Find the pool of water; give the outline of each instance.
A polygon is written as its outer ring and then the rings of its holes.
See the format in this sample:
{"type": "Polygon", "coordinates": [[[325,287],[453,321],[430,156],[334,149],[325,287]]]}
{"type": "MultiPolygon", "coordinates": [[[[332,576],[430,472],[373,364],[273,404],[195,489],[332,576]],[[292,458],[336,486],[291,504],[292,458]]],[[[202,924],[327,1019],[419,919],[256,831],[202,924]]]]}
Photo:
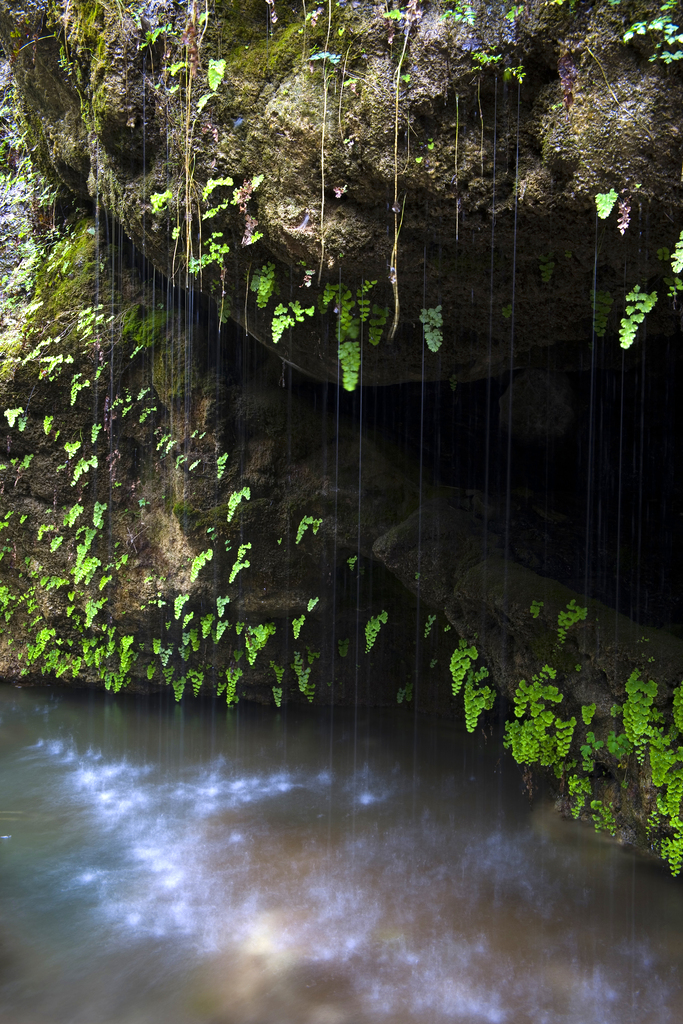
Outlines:
{"type": "Polygon", "coordinates": [[[543,801],[530,808],[516,769],[493,738],[471,737],[451,724],[393,711],[299,708],[284,711],[201,700],[177,707],[165,699],[2,686],[0,690],[0,1017],[6,1024],[153,1024],[426,1024],[450,1021],[522,1024],[680,1024],[683,941],[683,888],[661,868],[572,822],[564,822],[543,801]]]}

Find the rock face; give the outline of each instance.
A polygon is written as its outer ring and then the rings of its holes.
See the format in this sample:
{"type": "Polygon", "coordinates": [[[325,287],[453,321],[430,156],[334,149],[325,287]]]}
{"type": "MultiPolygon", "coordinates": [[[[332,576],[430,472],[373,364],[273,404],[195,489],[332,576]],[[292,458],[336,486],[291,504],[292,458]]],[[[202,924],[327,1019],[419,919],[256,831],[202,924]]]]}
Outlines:
{"type": "Polygon", "coordinates": [[[682,642],[634,624],[534,570],[534,536],[510,537],[509,521],[481,491],[435,493],[399,450],[359,430],[336,408],[315,408],[286,386],[286,364],[351,391],[360,384],[442,380],[456,384],[514,371],[513,389],[501,398],[501,420],[523,444],[567,437],[577,415],[567,371],[614,361],[620,324],[647,294],[650,311],[621,329],[623,338],[645,320],[649,339],[672,335],[679,327],[671,257],[681,207],[679,110],[683,96],[679,66],[661,61],[657,32],[623,43],[631,16],[647,19],[658,7],[641,3],[629,18],[608,0],[576,13],[570,4],[529,3],[508,19],[502,10],[411,4],[399,19],[364,1],[311,10],[280,6],[265,32],[263,3],[219,3],[208,14],[152,3],[138,24],[123,5],[0,2],[0,38],[12,62],[23,109],[42,166],[96,214],[74,226],[39,270],[34,294],[5,330],[0,375],[8,458],[0,466],[1,671],[5,678],[144,689],[166,685],[264,701],[410,702],[419,709],[461,714],[461,687],[468,726],[494,701],[478,658],[529,729],[519,763],[555,769],[558,794],[571,807],[644,846],[654,837],[674,868],[683,858],[683,826],[674,799],[683,769],[675,768],[682,642]],[[140,279],[123,233],[163,276],[140,279]],[[558,731],[548,748],[532,732],[548,713],[558,731]],[[559,672],[565,721],[546,709],[559,672]],[[535,695],[519,711],[519,688],[530,679],[535,695]],[[626,731],[609,730],[618,713],[626,731]]]}
{"type": "MultiPolygon", "coordinates": [[[[643,770],[644,751],[630,762],[608,737],[615,737],[615,709],[628,706],[634,679],[650,680],[648,694],[654,715],[664,721],[670,714],[673,693],[681,681],[683,642],[666,632],[643,628],[596,601],[585,601],[583,596],[506,558],[500,537],[487,529],[486,522],[442,498],[430,501],[374,542],[374,555],[435,613],[443,613],[460,636],[476,643],[473,660],[479,658],[490,669],[497,688],[518,708],[519,687],[551,683],[559,688],[562,722],[571,718],[580,731],[584,709],[588,708],[595,748],[581,746],[584,776],[593,801],[610,806],[613,817],[609,828],[625,841],[647,848],[667,840],[668,828],[658,833],[657,791],[647,770],[643,770]],[[565,615],[573,608],[581,608],[583,617],[565,615]]],[[[553,784],[567,812],[578,789],[573,789],[571,770],[579,761],[566,762],[553,784]]],[[[552,766],[550,754],[521,757],[521,763],[552,766]]],[[[539,696],[536,715],[548,713],[539,696]]]]}
{"type": "Polygon", "coordinates": [[[535,2],[515,8],[516,16],[477,3],[445,14],[437,4],[417,4],[415,19],[387,20],[385,8],[359,1],[321,9],[284,5],[266,27],[263,2],[218,3],[205,21],[196,10],[151,4],[142,24],[122,5],[35,1],[0,4],[0,39],[11,58],[25,111],[43,161],[74,192],[103,206],[160,271],[184,285],[191,276],[258,340],[317,379],[381,383],[425,379],[473,380],[526,364],[575,369],[589,362],[595,291],[607,295],[595,324],[613,338],[625,309],[624,292],[637,284],[662,293],[648,320],[650,337],[677,329],[661,278],[671,271],[656,252],[675,243],[681,200],[679,111],[683,97],[679,63],[660,60],[662,36],[655,31],[622,42],[631,22],[659,14],[659,4],[646,2],[630,9],[601,0],[587,9],[535,2]],[[596,220],[595,195],[614,189],[619,202],[605,222],[596,220]],[[444,325],[423,342],[422,309],[439,310],[444,325]]]}
{"type": "Polygon", "coordinates": [[[523,443],[531,444],[564,439],[570,432],[576,420],[575,403],[570,382],[565,373],[551,373],[538,369],[528,368],[517,376],[501,397],[499,403],[501,428],[523,443]]]}
{"type": "Polygon", "coordinates": [[[58,244],[38,280],[35,299],[18,317],[13,345],[6,329],[0,388],[7,426],[5,463],[0,467],[3,544],[0,600],[9,626],[0,637],[0,671],[4,678],[29,683],[52,677],[64,684],[143,688],[168,685],[225,690],[226,669],[252,699],[273,702],[273,684],[286,699],[391,702],[413,667],[414,601],[369,565],[374,540],[417,506],[419,489],[392,446],[382,446],[333,414],[323,419],[289,390],[277,386],[281,365],[264,354],[255,366],[239,366],[241,344],[219,336],[222,371],[204,330],[116,258],[86,219],[58,244]],[[371,658],[364,658],[366,624],[394,589],[391,620],[384,625],[371,658]],[[112,298],[108,318],[95,303],[98,287],[112,298]],[[371,669],[376,656],[390,669],[380,675],[371,669]],[[118,265],[121,271],[113,278],[100,269],[118,265]]]}

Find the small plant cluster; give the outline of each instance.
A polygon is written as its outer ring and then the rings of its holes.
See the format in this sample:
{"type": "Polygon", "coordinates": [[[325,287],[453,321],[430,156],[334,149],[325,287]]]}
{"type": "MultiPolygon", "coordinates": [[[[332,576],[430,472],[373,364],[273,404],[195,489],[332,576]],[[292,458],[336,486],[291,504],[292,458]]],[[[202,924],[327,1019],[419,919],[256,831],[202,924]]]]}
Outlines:
{"type": "Polygon", "coordinates": [[[673,300],[673,308],[678,309],[677,301],[678,295],[683,289],[683,281],[680,276],[683,272],[683,231],[681,231],[679,238],[676,243],[672,252],[666,247],[661,247],[657,252],[657,256],[660,261],[670,264],[670,274],[664,277],[663,280],[668,289],[668,297],[673,300]]]}
{"type": "MultiPolygon", "coordinates": [[[[619,325],[619,340],[621,348],[628,349],[633,345],[639,328],[657,303],[658,297],[657,290],[648,293],[638,282],[626,295],[624,312],[619,325]]],[[[667,295],[672,301],[674,310],[678,310],[678,296],[683,290],[683,230],[672,251],[664,245],[657,250],[657,258],[663,263],[670,265],[670,269],[662,279],[667,288],[667,295]]],[[[628,197],[620,198],[613,187],[608,193],[599,193],[595,196],[597,217],[607,220],[618,200],[619,204],[618,228],[623,235],[629,223],[630,209],[628,197]]],[[[614,300],[610,292],[591,290],[590,298],[593,313],[593,329],[595,336],[601,338],[605,336],[614,300]]]]}
{"type": "Polygon", "coordinates": [[[659,60],[664,63],[669,64],[683,59],[683,33],[680,26],[672,21],[670,16],[679,6],[676,0],[667,0],[660,8],[660,14],[650,20],[633,23],[623,36],[623,41],[627,43],[633,40],[636,36],[647,36],[654,51],[649,58],[650,63],[659,60]]]}
{"type": "MultiPolygon", "coordinates": [[[[617,227],[621,235],[624,235],[630,224],[631,204],[630,196],[624,192],[620,198],[615,190],[612,187],[609,192],[603,194],[599,193],[595,195],[596,209],[598,218],[605,220],[609,217],[616,203],[618,203],[618,210],[617,227]]],[[[640,189],[641,185],[635,185],[636,189],[640,189]]]]}
{"type": "Polygon", "coordinates": [[[442,307],[439,305],[431,309],[422,308],[419,319],[423,325],[425,342],[431,352],[436,353],[442,345],[443,337],[442,329],[443,327],[442,307]]]}
{"type": "MultiPolygon", "coordinates": [[[[611,707],[611,718],[621,720],[623,728],[601,728],[599,736],[592,726],[597,704],[581,705],[580,726],[575,715],[565,716],[559,711],[564,701],[556,669],[546,663],[529,681],[522,679],[514,692],[513,718],[505,723],[504,744],[518,764],[526,770],[534,767],[551,769],[560,783],[573,817],[578,818],[588,808],[596,830],[616,834],[618,809],[610,802],[595,795],[596,783],[606,769],[621,779],[621,787],[626,789],[631,759],[635,759],[641,769],[649,769],[652,786],[657,793],[647,822],[652,845],[667,862],[674,877],[683,868],[683,820],[680,815],[683,792],[683,682],[674,691],[670,724],[658,705],[658,687],[656,681],[643,677],[639,668],[634,669],[625,684],[625,701],[611,707]],[[600,760],[603,771],[596,773],[596,760],[600,760]]],[[[473,668],[479,656],[475,645],[461,639],[450,660],[451,688],[454,697],[463,690],[466,729],[473,733],[483,710],[492,710],[495,694],[491,687],[478,685],[489,675],[485,668],[473,668]]],[[[587,609],[573,600],[558,614],[555,650],[559,656],[569,632],[587,619],[587,609]]],[[[531,618],[538,619],[545,603],[535,600],[530,607],[531,618]]],[[[396,695],[399,703],[407,699],[405,687],[396,695]]]]}
{"type": "Polygon", "coordinates": [[[643,322],[647,313],[653,309],[658,297],[656,291],[649,293],[642,291],[640,286],[636,284],[626,297],[625,316],[621,319],[619,335],[620,345],[624,350],[630,348],[634,341],[639,327],[643,322]]]}
{"type": "Polygon", "coordinates": [[[0,205],[3,211],[3,234],[7,256],[11,253],[0,283],[0,315],[4,321],[5,335],[11,337],[15,319],[19,327],[22,305],[34,289],[38,272],[60,236],[55,226],[54,213],[57,192],[42,176],[31,160],[31,143],[29,133],[18,108],[14,85],[10,83],[0,93],[0,205]]]}
{"type": "Polygon", "coordinates": [[[550,254],[539,256],[539,268],[541,275],[541,279],[543,283],[549,283],[552,277],[555,267],[554,253],[548,253],[550,254]]]}
{"type": "MultiPolygon", "coordinates": [[[[0,530],[13,541],[0,552],[0,561],[19,544],[35,553],[26,557],[23,590],[6,584],[0,587],[0,613],[13,632],[6,640],[25,674],[36,671],[56,676],[88,674],[116,692],[128,684],[138,661],[146,662],[146,678],[171,686],[178,701],[189,686],[196,695],[208,683],[232,706],[239,701],[238,686],[277,631],[274,622],[246,623],[229,619],[230,592],[203,603],[202,611],[192,608],[190,592],[170,593],[165,577],[148,576],[142,587],[140,610],[148,608],[161,618],[157,635],[146,643],[112,625],[108,610],[116,588],[133,586],[129,551],[120,552],[121,541],[114,542],[114,556],[106,557],[112,510],[110,500],[94,501],[90,523],[87,518],[84,490],[122,486],[115,478],[116,460],[106,460],[111,471],[102,476],[102,457],[96,454],[103,430],[112,440],[113,421],[136,417],[141,424],[162,405],[149,385],[136,392],[124,387],[112,402],[105,400],[102,422],[94,422],[87,441],[82,435],[66,441],[56,413],[40,417],[40,433],[67,456],[64,465],[78,487],[78,499],[71,505],[47,514],[32,539],[29,518],[23,514],[15,525],[12,508],[0,522],[0,530]],[[50,623],[54,613],[45,611],[47,595],[52,609],[59,594],[65,602],[66,635],[50,623]],[[47,547],[51,555],[64,552],[63,572],[56,574],[45,571],[40,552],[47,547]],[[215,647],[230,643],[229,664],[216,679],[215,647]]],[[[190,473],[208,457],[192,458],[185,443],[162,425],[152,427],[152,450],[160,467],[190,473]]],[[[315,695],[314,666],[321,654],[307,646],[296,651],[290,667],[304,696],[311,701],[315,695]]],[[[79,343],[87,346],[97,362],[102,314],[100,309],[86,310],[76,318],[79,343]]],[[[212,543],[188,558],[186,570],[189,585],[201,580],[216,557],[216,529],[207,528],[212,543]]],[[[19,436],[34,426],[28,402],[4,410],[4,421],[19,436]]],[[[73,404],[83,404],[98,375],[77,371],[67,384],[73,404]]],[[[223,506],[226,526],[232,522],[242,506],[251,500],[251,489],[247,486],[232,490],[223,506]]],[[[240,543],[227,579],[228,589],[250,565],[252,542],[240,543]]],[[[0,488],[10,472],[17,481],[30,470],[34,452],[0,465],[0,488]]],[[[308,530],[315,538],[323,523],[322,518],[305,514],[299,521],[294,542],[301,544],[308,530]]],[[[369,654],[381,627],[389,618],[384,610],[365,624],[366,649],[369,654]]],[[[46,344],[42,343],[18,361],[23,367],[39,373],[46,344]]],[[[285,668],[271,663],[277,681],[271,690],[277,707],[283,702],[285,668]]],[[[140,497],[128,528],[130,539],[149,502],[140,497]]],[[[229,455],[214,453],[216,481],[224,477],[229,455]]],[[[306,613],[291,623],[296,641],[305,637],[306,613]]],[[[68,361],[56,362],[50,355],[51,380],[63,374],[68,361]]],[[[339,657],[347,657],[350,639],[339,641],[339,657]]],[[[321,600],[316,595],[308,600],[306,611],[312,613],[321,600]]],[[[195,429],[189,440],[205,436],[195,429]]],[[[355,567],[356,556],[348,560],[355,567]]]]}
{"type": "Polygon", "coordinates": [[[363,325],[367,323],[367,340],[374,346],[378,345],[390,311],[371,302],[367,295],[378,282],[365,280],[357,290],[355,297],[350,289],[343,284],[327,284],[319,301],[321,312],[325,312],[334,299],[337,318],[337,329],[338,353],[343,375],[343,386],[346,390],[354,391],[358,383],[361,358],[360,338],[363,325]]]}
{"type": "Polygon", "coordinates": [[[593,329],[596,336],[602,338],[605,336],[607,328],[609,315],[613,305],[613,298],[609,292],[592,290],[591,295],[591,299],[593,307],[593,329]]]}
{"type": "MultiPolygon", "coordinates": [[[[654,680],[643,678],[639,669],[634,669],[625,684],[625,702],[611,707],[612,719],[622,719],[623,729],[605,730],[600,738],[590,727],[597,709],[595,703],[581,706],[581,719],[586,732],[580,747],[580,759],[569,756],[578,722],[574,716],[564,719],[554,709],[563,702],[564,696],[556,684],[557,671],[546,664],[528,683],[522,679],[514,693],[514,721],[505,724],[505,744],[520,765],[551,768],[564,787],[572,815],[578,818],[588,803],[596,830],[614,834],[617,828],[616,809],[604,800],[593,797],[595,761],[609,757],[617,773],[623,772],[622,787],[626,788],[630,758],[635,757],[641,768],[649,766],[652,785],[657,791],[655,805],[650,814],[648,825],[653,844],[668,863],[673,875],[678,875],[683,864],[683,821],[680,815],[683,792],[683,747],[678,743],[683,730],[683,683],[674,690],[672,710],[673,722],[670,726],[657,706],[658,686],[654,680]]],[[[587,610],[572,602],[558,616],[558,650],[565,642],[568,630],[586,618],[587,610]]],[[[531,611],[539,613],[542,604],[536,602],[531,611]]]]}
{"type": "Polygon", "coordinates": [[[461,639],[458,646],[451,656],[450,669],[452,680],[451,688],[453,697],[457,696],[464,685],[464,703],[466,727],[468,732],[474,732],[482,711],[492,709],[495,698],[495,691],[487,685],[481,687],[477,685],[489,676],[487,667],[482,667],[476,671],[471,667],[479,658],[478,649],[473,645],[468,646],[466,639],[461,639]]]}

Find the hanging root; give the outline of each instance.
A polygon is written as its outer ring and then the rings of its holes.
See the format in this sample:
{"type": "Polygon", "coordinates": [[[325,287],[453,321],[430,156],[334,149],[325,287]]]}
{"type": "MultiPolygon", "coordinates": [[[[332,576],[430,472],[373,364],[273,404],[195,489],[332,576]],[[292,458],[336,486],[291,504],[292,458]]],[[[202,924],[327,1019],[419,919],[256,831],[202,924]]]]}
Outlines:
{"type": "MultiPolygon", "coordinates": [[[[325,189],[325,178],[324,155],[327,108],[329,80],[325,68],[327,57],[325,57],[323,63],[324,85],[324,96],[323,119],[321,137],[321,217],[320,222],[321,252],[318,279],[318,286],[320,286],[325,250],[324,227],[325,189]]],[[[328,22],[326,46],[325,52],[328,53],[331,29],[332,11],[332,0],[328,0],[328,22]]]]}
{"type": "Polygon", "coordinates": [[[403,217],[404,202],[402,209],[398,201],[398,139],[399,117],[399,99],[401,75],[401,70],[407,47],[409,34],[409,26],[404,37],[404,43],[396,74],[395,103],[394,158],[394,201],[392,209],[394,214],[394,239],[391,256],[389,278],[392,285],[394,300],[394,317],[388,337],[389,342],[393,340],[398,326],[400,311],[397,264],[398,241],[403,217]],[[399,222],[399,212],[402,216],[399,222]]]}
{"type": "Polygon", "coordinates": [[[405,195],[402,204],[399,208],[397,197],[394,206],[394,217],[395,221],[394,230],[394,243],[391,255],[391,263],[389,277],[392,287],[394,298],[394,318],[388,336],[388,340],[392,341],[396,333],[399,321],[400,307],[397,270],[396,266],[397,260],[398,242],[404,214],[405,206],[405,195]]]}

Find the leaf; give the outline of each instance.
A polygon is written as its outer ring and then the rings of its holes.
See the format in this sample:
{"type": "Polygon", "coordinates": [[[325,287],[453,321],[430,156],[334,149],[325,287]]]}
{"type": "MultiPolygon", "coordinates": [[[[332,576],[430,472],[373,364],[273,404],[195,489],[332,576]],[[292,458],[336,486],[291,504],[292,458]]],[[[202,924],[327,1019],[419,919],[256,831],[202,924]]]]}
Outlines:
{"type": "Polygon", "coordinates": [[[224,59],[218,60],[210,59],[208,67],[207,75],[210,88],[214,93],[219,88],[224,78],[226,67],[226,62],[224,59]]]}
{"type": "Polygon", "coordinates": [[[608,193],[602,194],[599,193],[595,195],[595,199],[597,212],[597,216],[601,219],[607,219],[617,201],[618,195],[616,191],[612,188],[608,193]]]}
{"type": "Polygon", "coordinates": [[[442,308],[439,304],[438,306],[430,309],[423,308],[420,314],[419,318],[424,327],[424,335],[427,345],[431,352],[436,353],[442,345],[443,337],[442,331],[443,323],[442,308]]]}
{"type": "Polygon", "coordinates": [[[230,523],[234,517],[237,506],[243,500],[250,500],[251,494],[249,487],[243,487],[240,491],[231,494],[228,501],[228,507],[227,522],[230,523]]]}
{"type": "Polygon", "coordinates": [[[329,59],[332,64],[338,64],[341,59],[341,55],[326,51],[322,51],[311,55],[309,59],[312,61],[329,59]]]}
{"type": "Polygon", "coordinates": [[[208,550],[202,552],[193,560],[190,577],[191,581],[194,582],[204,565],[213,558],[213,551],[210,547],[208,550]]]}
{"type": "Polygon", "coordinates": [[[14,409],[7,409],[3,412],[8,421],[10,428],[13,428],[15,423],[18,418],[25,410],[21,407],[14,409]]]}
{"type": "Polygon", "coordinates": [[[150,200],[153,212],[157,214],[167,211],[167,205],[173,198],[171,190],[168,189],[162,193],[154,193],[150,195],[150,200]]]}

